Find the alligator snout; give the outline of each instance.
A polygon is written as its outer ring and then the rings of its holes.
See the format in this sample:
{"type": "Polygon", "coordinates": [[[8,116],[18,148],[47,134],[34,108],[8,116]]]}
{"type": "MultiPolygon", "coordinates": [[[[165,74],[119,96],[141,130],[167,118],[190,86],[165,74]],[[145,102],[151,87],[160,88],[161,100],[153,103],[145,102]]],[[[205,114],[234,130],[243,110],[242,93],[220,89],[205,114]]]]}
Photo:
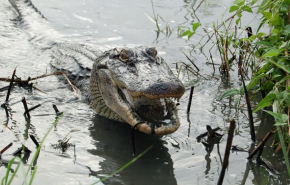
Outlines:
{"type": "Polygon", "coordinates": [[[145,90],[145,94],[147,94],[153,96],[153,98],[171,97],[173,97],[178,98],[182,96],[185,90],[183,85],[180,83],[172,83],[165,82],[161,83],[156,83],[151,85],[145,90]]]}

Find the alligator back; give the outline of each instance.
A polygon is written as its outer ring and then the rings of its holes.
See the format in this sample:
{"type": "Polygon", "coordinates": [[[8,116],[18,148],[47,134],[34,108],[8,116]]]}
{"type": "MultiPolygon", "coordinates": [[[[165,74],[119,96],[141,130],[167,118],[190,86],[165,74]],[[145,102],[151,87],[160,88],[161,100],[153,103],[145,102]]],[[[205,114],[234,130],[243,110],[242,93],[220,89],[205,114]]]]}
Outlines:
{"type": "Polygon", "coordinates": [[[9,0],[11,4],[14,8],[18,16],[19,20],[18,24],[24,31],[27,35],[30,42],[34,45],[40,48],[44,49],[49,48],[54,45],[56,41],[61,42],[63,36],[54,29],[51,27],[50,22],[46,20],[46,19],[38,10],[32,3],[30,0],[9,0]]]}
{"type": "MultiPolygon", "coordinates": [[[[82,44],[74,44],[68,43],[64,41],[63,36],[53,29],[50,25],[50,23],[33,4],[30,0],[9,0],[11,4],[14,8],[18,16],[19,20],[19,26],[24,30],[27,35],[30,42],[39,49],[45,50],[50,49],[52,59],[50,63],[53,72],[58,71],[66,72],[66,74],[69,79],[82,93],[86,102],[90,101],[88,86],[88,80],[90,76],[91,68],[95,60],[102,54],[101,50],[97,49],[98,47],[87,46],[82,44]]],[[[59,76],[60,79],[64,79],[63,77],[59,76]]]]}
{"type": "MultiPolygon", "coordinates": [[[[81,91],[85,102],[90,102],[89,84],[89,80],[91,73],[91,68],[95,60],[102,55],[103,52],[99,50],[94,47],[90,47],[85,45],[77,44],[56,44],[52,49],[52,59],[50,65],[53,71],[60,71],[65,72],[70,81],[81,91]]],[[[63,79],[62,77],[59,78],[63,79]]]]}
{"type": "Polygon", "coordinates": [[[176,131],[180,125],[177,108],[172,98],[179,98],[183,95],[185,88],[179,79],[175,77],[172,71],[163,58],[159,56],[156,48],[143,46],[112,48],[103,52],[96,46],[91,46],[79,44],[69,44],[60,38],[55,39],[55,35],[59,36],[54,30],[49,27],[49,24],[44,17],[34,6],[30,0],[10,0],[11,4],[15,8],[20,20],[20,24],[28,33],[31,43],[43,49],[49,49],[52,57],[51,66],[54,71],[64,71],[72,83],[81,91],[85,101],[90,102],[92,108],[99,114],[110,119],[122,122],[126,122],[134,127],[138,125],[137,129],[147,134],[162,135],[168,134],[176,131]]]}

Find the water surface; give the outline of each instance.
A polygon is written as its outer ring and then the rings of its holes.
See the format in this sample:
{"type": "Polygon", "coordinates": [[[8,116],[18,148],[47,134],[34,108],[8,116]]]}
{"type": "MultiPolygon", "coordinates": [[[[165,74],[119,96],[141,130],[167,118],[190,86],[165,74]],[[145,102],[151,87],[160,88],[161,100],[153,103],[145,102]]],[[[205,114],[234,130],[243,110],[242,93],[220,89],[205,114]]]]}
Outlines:
{"type": "MultiPolygon", "coordinates": [[[[11,75],[15,67],[17,67],[17,76],[25,79],[49,72],[50,50],[42,48],[43,44],[49,44],[51,40],[57,39],[58,41],[96,45],[104,50],[114,46],[147,45],[155,46],[160,54],[170,65],[176,74],[175,62],[189,62],[180,50],[185,51],[201,70],[200,73],[206,78],[198,78],[183,71],[180,77],[188,90],[191,85],[195,85],[193,100],[190,115],[187,119],[186,111],[189,94],[189,89],[180,100],[179,113],[182,124],[178,131],[170,135],[159,138],[136,133],[136,149],[138,154],[153,144],[152,149],[133,164],[115,176],[103,182],[103,184],[159,184],[173,185],[178,184],[216,184],[220,172],[227,136],[223,137],[220,144],[208,149],[196,140],[197,136],[206,131],[206,125],[223,128],[220,133],[227,134],[230,119],[235,118],[237,123],[233,144],[249,150],[255,145],[250,140],[247,112],[243,107],[238,113],[228,100],[220,101],[221,94],[229,87],[236,87],[240,85],[233,66],[233,78],[230,85],[221,78],[219,72],[214,73],[215,78],[209,77],[213,72],[212,66],[206,64],[209,49],[213,41],[204,47],[205,56],[198,50],[192,51],[192,45],[198,43],[202,36],[209,31],[213,23],[219,23],[230,15],[225,13],[231,4],[231,0],[214,1],[204,4],[195,12],[200,1],[176,1],[162,0],[153,2],[155,13],[161,16],[170,26],[173,31],[171,35],[157,34],[155,25],[147,16],[153,16],[151,1],[128,0],[122,2],[111,0],[104,1],[96,0],[44,1],[36,0],[32,1],[48,20],[38,25],[32,18],[30,24],[35,27],[34,31],[27,25],[20,24],[8,1],[0,0],[1,4],[0,19],[0,77],[7,77],[11,75]],[[197,34],[188,41],[184,38],[178,38],[178,26],[184,26],[189,28],[192,23],[197,21],[201,22],[201,27],[197,30],[197,34]]],[[[34,184],[90,184],[115,171],[132,159],[131,130],[130,126],[111,121],[96,115],[89,106],[76,97],[66,84],[53,76],[36,80],[35,84],[47,94],[35,90],[31,92],[19,87],[14,88],[10,98],[11,106],[11,117],[7,119],[3,108],[0,112],[0,121],[3,126],[0,127],[1,149],[12,141],[14,145],[2,156],[6,161],[12,158],[12,153],[23,143],[33,151],[37,150],[32,141],[28,138],[28,134],[33,134],[39,142],[43,137],[54,120],[55,116],[52,104],[56,104],[60,110],[64,112],[64,116],[48,136],[40,153],[37,163],[38,169],[34,180],[34,184]],[[32,117],[30,121],[25,119],[23,115],[23,104],[19,102],[24,95],[30,107],[42,103],[41,107],[31,113],[32,117]],[[69,143],[75,145],[75,149],[71,146],[64,152],[53,147],[59,140],[64,138],[68,133],[70,138],[69,143]]],[[[274,155],[271,148],[267,147],[263,153],[282,173],[277,176],[254,162],[247,162],[247,152],[231,153],[229,166],[223,184],[285,184],[289,183],[283,163],[283,159],[280,154],[274,155]]],[[[259,112],[254,115],[257,138],[261,139],[271,127],[272,121],[270,117],[259,112]]],[[[214,63],[220,63],[219,54],[213,51],[214,63]]],[[[251,15],[246,15],[252,27],[257,26],[251,15]]],[[[20,169],[19,176],[13,183],[18,184],[22,181],[22,172],[20,169]]],[[[0,103],[5,101],[6,92],[0,92],[0,103]]],[[[6,166],[1,166],[0,171],[1,178],[6,172],[6,166]]],[[[159,18],[160,27],[164,29],[165,23],[159,18]]],[[[1,81],[0,87],[9,85],[1,81]]],[[[29,163],[33,154],[25,162],[29,163]]]]}

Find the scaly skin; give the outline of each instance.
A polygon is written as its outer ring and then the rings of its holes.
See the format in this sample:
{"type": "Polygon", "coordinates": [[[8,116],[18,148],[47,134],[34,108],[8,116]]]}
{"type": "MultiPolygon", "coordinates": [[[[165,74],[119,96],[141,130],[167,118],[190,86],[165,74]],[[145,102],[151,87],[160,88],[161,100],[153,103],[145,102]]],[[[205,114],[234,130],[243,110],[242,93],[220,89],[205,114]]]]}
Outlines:
{"type": "MultiPolygon", "coordinates": [[[[91,46],[67,44],[61,44],[56,41],[50,41],[48,47],[52,52],[52,57],[51,66],[53,70],[62,71],[66,71],[68,78],[81,90],[85,100],[89,102],[94,110],[99,114],[110,119],[122,122],[126,122],[133,126],[138,124],[137,129],[147,134],[158,135],[163,135],[175,132],[179,128],[180,124],[178,113],[175,103],[170,99],[175,98],[180,98],[183,94],[185,90],[183,85],[178,78],[176,78],[164,60],[158,56],[156,48],[150,47],[118,48],[111,49],[105,52],[101,52],[97,49],[91,46]]],[[[24,28],[30,29],[33,24],[29,24],[29,16],[33,16],[34,19],[40,19],[40,23],[44,17],[34,6],[29,0],[9,0],[21,19],[24,28]]]]}
{"type": "Polygon", "coordinates": [[[96,60],[91,71],[90,84],[90,93],[92,101],[92,106],[99,114],[114,120],[126,122],[133,126],[140,122],[145,124],[140,124],[137,128],[141,131],[148,134],[163,135],[171,133],[177,130],[180,125],[180,122],[177,113],[177,108],[170,98],[180,98],[184,92],[184,85],[174,75],[163,59],[157,56],[157,52],[155,48],[141,47],[136,47],[132,49],[113,49],[107,52],[96,60]]]}

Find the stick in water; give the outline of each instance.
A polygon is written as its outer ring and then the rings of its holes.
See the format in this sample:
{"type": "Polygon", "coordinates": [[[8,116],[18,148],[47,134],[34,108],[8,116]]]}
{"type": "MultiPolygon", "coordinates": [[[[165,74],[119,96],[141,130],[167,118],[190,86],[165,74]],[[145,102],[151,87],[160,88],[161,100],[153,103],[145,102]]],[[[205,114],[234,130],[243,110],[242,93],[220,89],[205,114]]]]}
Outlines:
{"type": "Polygon", "coordinates": [[[252,111],[249,98],[246,86],[245,85],[242,71],[240,68],[240,73],[243,85],[245,96],[246,101],[247,105],[248,114],[249,118],[250,129],[251,137],[252,141],[255,142],[255,134],[254,125],[252,111]]]}
{"type": "Polygon", "coordinates": [[[4,148],[0,151],[0,154],[2,154],[14,144],[12,142],[9,144],[4,148]]]}
{"type": "Polygon", "coordinates": [[[6,102],[8,102],[11,90],[13,84],[16,71],[16,68],[15,68],[13,73],[12,76],[8,90],[6,98],[6,102]]]}
{"type": "Polygon", "coordinates": [[[228,136],[226,148],[224,156],[224,159],[222,164],[222,168],[218,181],[217,185],[222,185],[225,173],[225,171],[228,166],[229,162],[228,159],[229,161],[230,152],[232,144],[233,137],[235,128],[235,121],[234,119],[230,121],[230,124],[228,136]]]}
{"type": "Polygon", "coordinates": [[[24,96],[22,100],[25,110],[24,116],[25,115],[27,115],[28,118],[30,118],[30,116],[27,104],[25,97],[24,96]]]}
{"type": "Polygon", "coordinates": [[[192,100],[192,96],[194,88],[194,86],[191,86],[190,95],[188,104],[187,109],[187,114],[189,114],[192,100]]]}

